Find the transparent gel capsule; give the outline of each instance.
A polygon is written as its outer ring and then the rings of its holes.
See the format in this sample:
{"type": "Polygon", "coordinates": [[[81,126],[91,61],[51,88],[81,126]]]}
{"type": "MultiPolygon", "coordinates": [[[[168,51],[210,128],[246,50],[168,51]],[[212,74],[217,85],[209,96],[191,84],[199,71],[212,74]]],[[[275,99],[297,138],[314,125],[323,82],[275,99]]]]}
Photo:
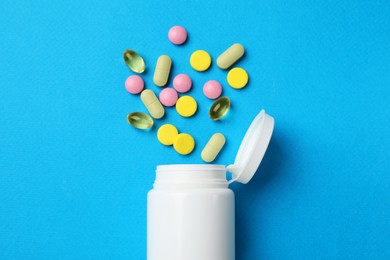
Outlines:
{"type": "Polygon", "coordinates": [[[218,120],[225,116],[229,110],[230,106],[230,99],[227,97],[223,96],[223,97],[218,98],[212,105],[209,111],[209,115],[211,119],[216,120],[218,120]]]}
{"type": "Polygon", "coordinates": [[[136,52],[132,50],[125,50],[123,54],[123,57],[126,64],[133,72],[140,73],[144,72],[145,68],[145,64],[143,58],[136,52]]]}
{"type": "Polygon", "coordinates": [[[129,124],[136,128],[141,129],[148,129],[152,127],[154,123],[152,118],[148,115],[144,113],[140,112],[134,112],[127,115],[127,120],[129,124]]]}

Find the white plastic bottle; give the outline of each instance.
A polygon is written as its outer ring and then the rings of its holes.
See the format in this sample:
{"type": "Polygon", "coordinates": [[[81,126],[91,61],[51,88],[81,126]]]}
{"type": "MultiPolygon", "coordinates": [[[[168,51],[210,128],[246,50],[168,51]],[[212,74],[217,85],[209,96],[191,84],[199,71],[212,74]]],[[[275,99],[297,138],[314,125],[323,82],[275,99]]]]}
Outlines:
{"type": "Polygon", "coordinates": [[[245,184],[253,177],[265,153],[273,131],[274,120],[262,110],[253,121],[242,142],[233,165],[228,166],[208,164],[185,164],[157,166],[154,188],[148,193],[147,236],[147,260],[235,260],[235,235],[234,192],[228,188],[229,184],[235,181],[245,184]],[[232,179],[228,181],[226,177],[226,171],[232,172],[232,179]]]}

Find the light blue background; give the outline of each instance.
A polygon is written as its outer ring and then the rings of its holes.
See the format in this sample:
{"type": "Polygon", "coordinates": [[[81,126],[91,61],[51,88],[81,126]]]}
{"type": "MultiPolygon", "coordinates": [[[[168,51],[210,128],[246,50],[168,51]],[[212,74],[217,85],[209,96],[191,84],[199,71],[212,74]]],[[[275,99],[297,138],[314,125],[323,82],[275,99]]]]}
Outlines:
{"type": "Polygon", "coordinates": [[[155,165],[171,163],[201,163],[199,153],[210,135],[217,131],[225,133],[228,142],[216,163],[232,164],[241,140],[252,119],[262,107],[275,117],[276,127],[269,149],[257,174],[249,185],[233,185],[236,194],[237,226],[237,260],[278,259],[390,259],[390,123],[390,1],[285,1],[279,0],[249,1],[21,1],[1,0],[0,8],[0,259],[145,259],[146,245],[146,193],[152,187],[155,165]],[[199,101],[199,111],[193,119],[180,118],[172,107],[167,110],[167,117],[155,124],[173,123],[183,132],[191,133],[197,141],[197,147],[191,156],[184,157],[176,154],[172,148],[160,145],[155,138],[157,127],[149,132],[138,131],[127,124],[126,115],[135,110],[146,111],[138,97],[127,93],[123,86],[125,78],[132,74],[123,63],[122,54],[126,48],[136,49],[144,58],[148,68],[143,77],[148,88],[158,92],[151,80],[156,59],[165,52],[174,60],[173,75],[184,72],[193,77],[194,87],[190,93],[199,101]],[[247,70],[250,76],[250,84],[241,92],[227,87],[226,73],[215,66],[205,73],[197,73],[189,67],[189,56],[195,49],[206,49],[214,59],[227,47],[238,41],[246,47],[246,56],[237,64],[247,70]],[[202,85],[208,78],[222,81],[225,95],[231,97],[233,104],[231,117],[223,122],[211,122],[206,114],[211,102],[202,95],[202,85]],[[174,46],[167,39],[168,28],[177,24],[185,26],[189,33],[189,41],[183,46],[174,46]]]}

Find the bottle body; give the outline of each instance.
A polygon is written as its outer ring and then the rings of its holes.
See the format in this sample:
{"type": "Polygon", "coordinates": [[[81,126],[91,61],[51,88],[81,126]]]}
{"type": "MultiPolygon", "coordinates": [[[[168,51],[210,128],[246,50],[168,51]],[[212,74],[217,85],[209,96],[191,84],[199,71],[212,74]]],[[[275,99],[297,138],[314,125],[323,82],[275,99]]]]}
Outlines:
{"type": "Polygon", "coordinates": [[[208,167],[202,164],[199,172],[199,166],[193,165],[186,171],[174,170],[168,170],[162,178],[157,177],[153,190],[148,193],[147,242],[147,260],[235,260],[235,236],[234,193],[227,186],[225,174],[225,168],[208,167]],[[168,176],[169,180],[163,179],[168,176]],[[191,168],[198,169],[192,171],[191,168]]]}

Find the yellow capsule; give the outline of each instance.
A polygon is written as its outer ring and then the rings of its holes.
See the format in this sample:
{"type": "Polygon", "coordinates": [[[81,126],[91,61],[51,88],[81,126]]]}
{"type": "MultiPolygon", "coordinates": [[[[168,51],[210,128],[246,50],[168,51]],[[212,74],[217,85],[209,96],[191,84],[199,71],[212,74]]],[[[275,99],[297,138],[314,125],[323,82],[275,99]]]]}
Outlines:
{"type": "Polygon", "coordinates": [[[143,103],[153,118],[159,119],[163,117],[165,113],[165,111],[162,105],[153,91],[146,89],[147,90],[143,90],[140,96],[143,103]]]}
{"type": "Polygon", "coordinates": [[[217,59],[217,63],[218,67],[222,69],[226,69],[230,67],[231,66],[244,55],[244,48],[241,44],[235,43],[237,44],[234,44],[221,54],[217,59]]]}
{"type": "Polygon", "coordinates": [[[223,97],[218,98],[212,105],[209,111],[209,115],[211,119],[216,120],[218,120],[225,116],[228,111],[229,111],[230,107],[230,99],[227,97],[223,96],[223,97]]]}
{"type": "Polygon", "coordinates": [[[153,79],[153,83],[154,81],[155,85],[160,86],[160,87],[165,86],[168,80],[170,72],[172,62],[170,57],[166,55],[161,55],[158,59],[156,65],[154,74],[153,79]]]}
{"type": "Polygon", "coordinates": [[[215,160],[215,159],[223,147],[226,141],[224,135],[220,133],[215,133],[210,139],[204,148],[201,153],[201,157],[204,161],[209,163],[215,160]]]}
{"type": "Polygon", "coordinates": [[[125,63],[128,67],[131,70],[136,73],[140,73],[144,72],[145,68],[145,64],[143,58],[136,52],[132,50],[125,50],[123,54],[123,56],[125,63]]]}
{"type": "Polygon", "coordinates": [[[148,115],[144,113],[140,112],[134,112],[127,115],[127,120],[129,124],[136,128],[141,129],[148,129],[152,127],[154,123],[152,118],[148,115]]]}

